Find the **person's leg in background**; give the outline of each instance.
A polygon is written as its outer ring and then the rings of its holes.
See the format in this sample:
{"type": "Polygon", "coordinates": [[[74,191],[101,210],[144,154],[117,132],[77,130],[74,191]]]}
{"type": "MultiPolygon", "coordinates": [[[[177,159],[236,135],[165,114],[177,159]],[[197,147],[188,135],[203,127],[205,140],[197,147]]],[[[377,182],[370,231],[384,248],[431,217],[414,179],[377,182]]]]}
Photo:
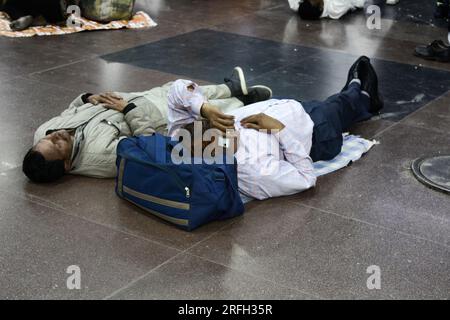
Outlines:
{"type": "Polygon", "coordinates": [[[230,77],[224,79],[225,84],[217,85],[209,85],[200,87],[205,96],[211,104],[219,108],[222,112],[226,113],[248,104],[266,100],[271,98],[272,92],[270,88],[260,85],[248,87],[245,78],[243,70],[239,67],[235,67],[230,77]]]}
{"type": "Polygon", "coordinates": [[[31,25],[36,14],[36,9],[35,11],[36,4],[34,1],[18,0],[8,0],[2,8],[2,12],[3,11],[7,13],[11,20],[10,26],[11,30],[16,31],[23,30],[27,28],[31,25]]]}
{"type": "Polygon", "coordinates": [[[21,0],[9,0],[1,7],[1,11],[7,13],[11,20],[11,21],[16,20],[28,14],[30,14],[23,11],[20,5],[21,0]]]}
{"type": "Polygon", "coordinates": [[[10,16],[11,20],[10,28],[14,31],[21,31],[33,25],[39,25],[49,23],[56,23],[64,20],[64,15],[62,9],[60,0],[41,0],[37,1],[21,0],[8,0],[2,9],[5,12],[10,16]],[[43,21],[38,22],[40,16],[43,21]]]}
{"type": "Polygon", "coordinates": [[[436,3],[436,9],[434,15],[437,18],[448,19],[448,27],[447,42],[440,40],[433,40],[430,44],[417,46],[414,51],[414,55],[427,60],[432,60],[442,62],[450,62],[450,46],[448,45],[450,42],[450,0],[437,0],[436,3]]]}
{"type": "Polygon", "coordinates": [[[245,104],[239,99],[233,96],[230,89],[227,85],[223,84],[221,85],[214,85],[200,86],[203,93],[210,103],[215,106],[219,108],[222,112],[226,113],[241,107],[245,104]]]}
{"type": "Polygon", "coordinates": [[[437,0],[436,3],[435,18],[442,19],[444,19],[448,17],[449,11],[449,1],[447,0],[437,0]]]}
{"type": "Polygon", "coordinates": [[[450,45],[450,0],[445,0],[447,4],[447,13],[448,15],[447,14],[448,22],[448,42],[450,45]]]}
{"type": "Polygon", "coordinates": [[[60,0],[39,0],[39,6],[38,10],[40,15],[42,15],[45,19],[47,23],[55,24],[64,21],[64,16],[63,11],[60,0]]]}

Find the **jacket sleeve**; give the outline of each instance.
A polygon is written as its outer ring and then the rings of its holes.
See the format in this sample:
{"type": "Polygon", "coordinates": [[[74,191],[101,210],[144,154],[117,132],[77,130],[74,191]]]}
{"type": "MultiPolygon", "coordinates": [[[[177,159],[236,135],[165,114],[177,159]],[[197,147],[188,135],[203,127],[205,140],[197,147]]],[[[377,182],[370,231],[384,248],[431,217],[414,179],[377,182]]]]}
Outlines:
{"type": "Polygon", "coordinates": [[[151,135],[155,133],[155,128],[152,127],[151,123],[152,123],[149,115],[145,113],[145,109],[138,107],[133,103],[129,103],[123,111],[125,119],[131,130],[133,136],[146,135],[151,135]]]}
{"type": "Polygon", "coordinates": [[[64,115],[74,113],[76,109],[90,102],[87,99],[93,94],[89,93],[84,93],[80,95],[71,102],[68,108],[69,109],[64,110],[61,115],[64,115]]]}
{"type": "Polygon", "coordinates": [[[258,189],[254,195],[259,199],[264,199],[268,198],[288,195],[300,192],[315,186],[316,180],[312,160],[301,143],[291,135],[287,128],[276,134],[285,159],[281,159],[271,154],[266,160],[258,164],[259,174],[255,175],[257,181],[252,182],[258,189]]]}

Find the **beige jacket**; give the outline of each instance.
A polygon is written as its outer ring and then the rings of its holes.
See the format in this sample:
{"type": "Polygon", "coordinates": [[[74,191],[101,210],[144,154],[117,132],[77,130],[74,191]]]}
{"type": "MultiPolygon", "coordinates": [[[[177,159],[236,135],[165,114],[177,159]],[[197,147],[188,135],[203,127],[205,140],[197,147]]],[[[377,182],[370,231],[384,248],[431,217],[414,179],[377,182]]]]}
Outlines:
{"type": "MultiPolygon", "coordinates": [[[[145,92],[127,93],[116,92],[130,103],[134,103],[136,107],[124,115],[123,113],[105,108],[100,105],[95,105],[88,103],[83,103],[81,95],[75,99],[65,111],[40,126],[37,130],[34,137],[34,145],[51,130],[68,129],[75,129],[75,136],[72,157],[72,169],[69,173],[100,178],[112,178],[116,176],[116,149],[120,140],[129,136],[147,135],[156,132],[167,135],[168,108],[167,103],[167,93],[172,83],[168,83],[163,86],[145,92]]],[[[242,102],[235,98],[231,98],[229,88],[223,84],[218,86],[205,86],[201,87],[205,96],[214,104],[223,110],[229,111],[242,106],[242,102]]]]}

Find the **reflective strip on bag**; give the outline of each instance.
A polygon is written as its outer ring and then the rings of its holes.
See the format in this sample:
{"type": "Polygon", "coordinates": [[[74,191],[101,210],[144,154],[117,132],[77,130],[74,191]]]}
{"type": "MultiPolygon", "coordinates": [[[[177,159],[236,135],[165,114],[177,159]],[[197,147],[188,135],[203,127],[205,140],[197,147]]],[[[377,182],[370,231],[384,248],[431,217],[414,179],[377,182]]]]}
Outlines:
{"type": "Polygon", "coordinates": [[[126,160],[123,158],[122,157],[119,167],[118,178],[117,186],[118,194],[121,196],[119,197],[123,197],[123,181],[124,169],[126,160]]]}
{"type": "Polygon", "coordinates": [[[189,221],[186,219],[182,219],[176,218],[169,216],[166,215],[140,205],[133,201],[127,198],[127,200],[143,210],[148,212],[160,218],[177,225],[184,226],[189,226],[189,221]]]}
{"type": "Polygon", "coordinates": [[[177,209],[186,210],[190,210],[190,204],[188,203],[179,202],[165,199],[145,194],[139,192],[129,188],[127,186],[123,186],[123,190],[124,192],[142,200],[150,202],[169,207],[177,209]]]}

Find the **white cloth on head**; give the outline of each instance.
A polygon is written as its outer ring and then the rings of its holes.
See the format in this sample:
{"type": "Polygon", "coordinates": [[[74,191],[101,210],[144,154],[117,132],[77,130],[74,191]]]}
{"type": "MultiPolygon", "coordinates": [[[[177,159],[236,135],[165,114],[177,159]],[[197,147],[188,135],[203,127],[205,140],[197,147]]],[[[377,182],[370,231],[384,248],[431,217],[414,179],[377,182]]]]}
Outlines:
{"type": "Polygon", "coordinates": [[[168,91],[168,104],[169,108],[168,115],[168,133],[171,137],[175,134],[175,130],[186,124],[193,122],[201,116],[201,107],[207,100],[203,94],[201,89],[195,82],[180,79],[175,81],[168,91]]]}

